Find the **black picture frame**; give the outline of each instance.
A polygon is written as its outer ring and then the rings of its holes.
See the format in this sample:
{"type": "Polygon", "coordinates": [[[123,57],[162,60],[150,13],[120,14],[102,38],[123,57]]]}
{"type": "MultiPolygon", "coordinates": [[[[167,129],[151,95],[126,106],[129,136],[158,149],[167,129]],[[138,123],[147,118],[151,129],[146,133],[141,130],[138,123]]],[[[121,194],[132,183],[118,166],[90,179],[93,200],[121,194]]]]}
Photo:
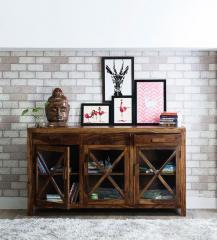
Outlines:
{"type": "Polygon", "coordinates": [[[107,103],[82,103],[81,106],[81,117],[80,122],[81,126],[110,126],[111,124],[111,104],[107,103]],[[86,106],[107,106],[109,107],[108,118],[108,123],[90,123],[92,122],[88,123],[89,122],[85,123],[84,122],[84,107],[86,106]]]}
{"type": "Polygon", "coordinates": [[[164,105],[162,109],[162,112],[166,111],[166,106],[167,108],[166,103],[166,79],[146,79],[144,80],[135,80],[134,83],[135,86],[134,87],[135,104],[135,108],[134,123],[137,125],[146,126],[150,125],[151,126],[155,125],[159,125],[159,121],[158,123],[148,122],[143,123],[139,122],[138,122],[137,118],[138,112],[137,106],[138,104],[137,93],[138,87],[138,83],[143,82],[162,82],[163,84],[163,105],[164,105]]]}
{"type": "MultiPolygon", "coordinates": [[[[110,57],[102,57],[101,62],[102,60],[102,74],[103,82],[102,84],[103,102],[111,103],[112,99],[112,96],[114,96],[114,92],[111,93],[111,97],[109,100],[106,96],[106,82],[105,84],[106,79],[106,75],[104,75],[107,74],[105,67],[106,69],[106,60],[113,60],[111,59],[118,60],[130,60],[131,62],[131,92],[130,90],[128,94],[122,93],[124,95],[133,95],[134,91],[134,57],[126,56],[116,56],[112,57],[112,56],[110,57]]],[[[129,86],[126,87],[129,88],[129,86]]],[[[109,91],[108,88],[107,91],[109,91]]],[[[112,79],[111,80],[112,82],[112,79]]]]}
{"type": "Polygon", "coordinates": [[[115,126],[130,126],[134,125],[134,113],[135,111],[134,100],[132,95],[123,95],[125,96],[120,96],[118,97],[112,96],[111,114],[112,116],[112,124],[115,126]],[[125,98],[131,98],[131,118],[132,122],[131,123],[127,122],[129,123],[116,123],[115,120],[115,111],[114,109],[115,105],[114,100],[117,99],[122,99],[125,98]]]}

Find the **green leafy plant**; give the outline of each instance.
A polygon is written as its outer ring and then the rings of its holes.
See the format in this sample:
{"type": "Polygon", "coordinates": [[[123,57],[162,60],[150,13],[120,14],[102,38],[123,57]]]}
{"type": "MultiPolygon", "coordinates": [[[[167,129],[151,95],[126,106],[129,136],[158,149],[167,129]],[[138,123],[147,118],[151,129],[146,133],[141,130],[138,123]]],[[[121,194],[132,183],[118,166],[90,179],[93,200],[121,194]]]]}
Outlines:
{"type": "Polygon", "coordinates": [[[43,112],[44,108],[42,107],[35,107],[31,108],[27,108],[22,111],[21,116],[29,116],[33,117],[34,120],[37,128],[39,125],[40,118],[43,116],[43,112]]]}

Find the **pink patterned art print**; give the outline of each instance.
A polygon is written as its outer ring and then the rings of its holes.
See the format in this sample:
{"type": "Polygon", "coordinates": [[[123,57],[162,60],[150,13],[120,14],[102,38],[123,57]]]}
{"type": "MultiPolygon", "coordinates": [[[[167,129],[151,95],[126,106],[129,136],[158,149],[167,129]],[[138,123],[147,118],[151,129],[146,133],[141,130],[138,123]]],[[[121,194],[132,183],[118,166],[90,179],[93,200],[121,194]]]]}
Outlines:
{"type": "Polygon", "coordinates": [[[159,81],[137,81],[136,91],[137,93],[137,123],[140,124],[149,124],[147,123],[154,124],[159,123],[160,119],[160,115],[165,109],[165,83],[164,79],[163,81],[157,80],[159,81]]]}

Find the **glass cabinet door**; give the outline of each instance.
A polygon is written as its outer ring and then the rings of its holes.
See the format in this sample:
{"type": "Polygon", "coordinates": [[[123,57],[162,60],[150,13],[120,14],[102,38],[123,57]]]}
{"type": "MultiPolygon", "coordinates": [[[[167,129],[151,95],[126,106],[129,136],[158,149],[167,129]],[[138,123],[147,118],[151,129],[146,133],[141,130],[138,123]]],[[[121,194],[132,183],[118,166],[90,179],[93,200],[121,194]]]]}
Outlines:
{"type": "Polygon", "coordinates": [[[84,171],[85,179],[85,195],[86,201],[90,204],[111,203],[117,202],[118,204],[125,203],[127,196],[126,192],[128,191],[128,181],[126,178],[128,175],[128,152],[127,148],[121,148],[111,146],[107,147],[103,146],[94,147],[86,146],[85,151],[85,167],[84,171]]]}
{"type": "Polygon", "coordinates": [[[136,162],[137,160],[136,169],[136,193],[137,203],[144,203],[148,201],[174,201],[176,198],[177,182],[176,178],[177,166],[178,148],[174,147],[174,148],[157,147],[153,148],[143,147],[136,147],[136,162]]]}
{"type": "Polygon", "coordinates": [[[69,162],[69,147],[47,146],[37,146],[35,155],[36,165],[36,204],[45,206],[43,207],[56,206],[66,206],[67,202],[68,194],[67,169],[69,169],[67,166],[69,162]]]}

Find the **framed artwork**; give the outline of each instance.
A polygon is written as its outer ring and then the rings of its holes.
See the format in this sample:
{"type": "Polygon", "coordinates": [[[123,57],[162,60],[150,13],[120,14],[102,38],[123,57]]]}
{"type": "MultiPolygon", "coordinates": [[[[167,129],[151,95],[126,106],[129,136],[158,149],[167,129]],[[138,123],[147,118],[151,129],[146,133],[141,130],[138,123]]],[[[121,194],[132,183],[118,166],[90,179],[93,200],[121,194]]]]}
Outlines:
{"type": "Polygon", "coordinates": [[[135,80],[135,88],[136,108],[135,121],[137,125],[158,125],[160,120],[160,114],[164,111],[166,111],[166,80],[135,80]]]}
{"type": "Polygon", "coordinates": [[[102,63],[103,85],[103,101],[106,102],[112,101],[112,96],[116,97],[120,97],[124,95],[131,95],[133,94],[134,78],[134,58],[132,57],[103,57],[102,59],[102,63]]]}
{"type": "Polygon", "coordinates": [[[113,95],[112,100],[112,121],[114,125],[132,125],[133,123],[133,100],[132,96],[130,96],[114,97],[113,95]]]}
{"type": "Polygon", "coordinates": [[[84,103],[82,104],[81,105],[81,125],[84,126],[95,126],[106,125],[110,125],[110,104],[94,103],[84,103]]]}

